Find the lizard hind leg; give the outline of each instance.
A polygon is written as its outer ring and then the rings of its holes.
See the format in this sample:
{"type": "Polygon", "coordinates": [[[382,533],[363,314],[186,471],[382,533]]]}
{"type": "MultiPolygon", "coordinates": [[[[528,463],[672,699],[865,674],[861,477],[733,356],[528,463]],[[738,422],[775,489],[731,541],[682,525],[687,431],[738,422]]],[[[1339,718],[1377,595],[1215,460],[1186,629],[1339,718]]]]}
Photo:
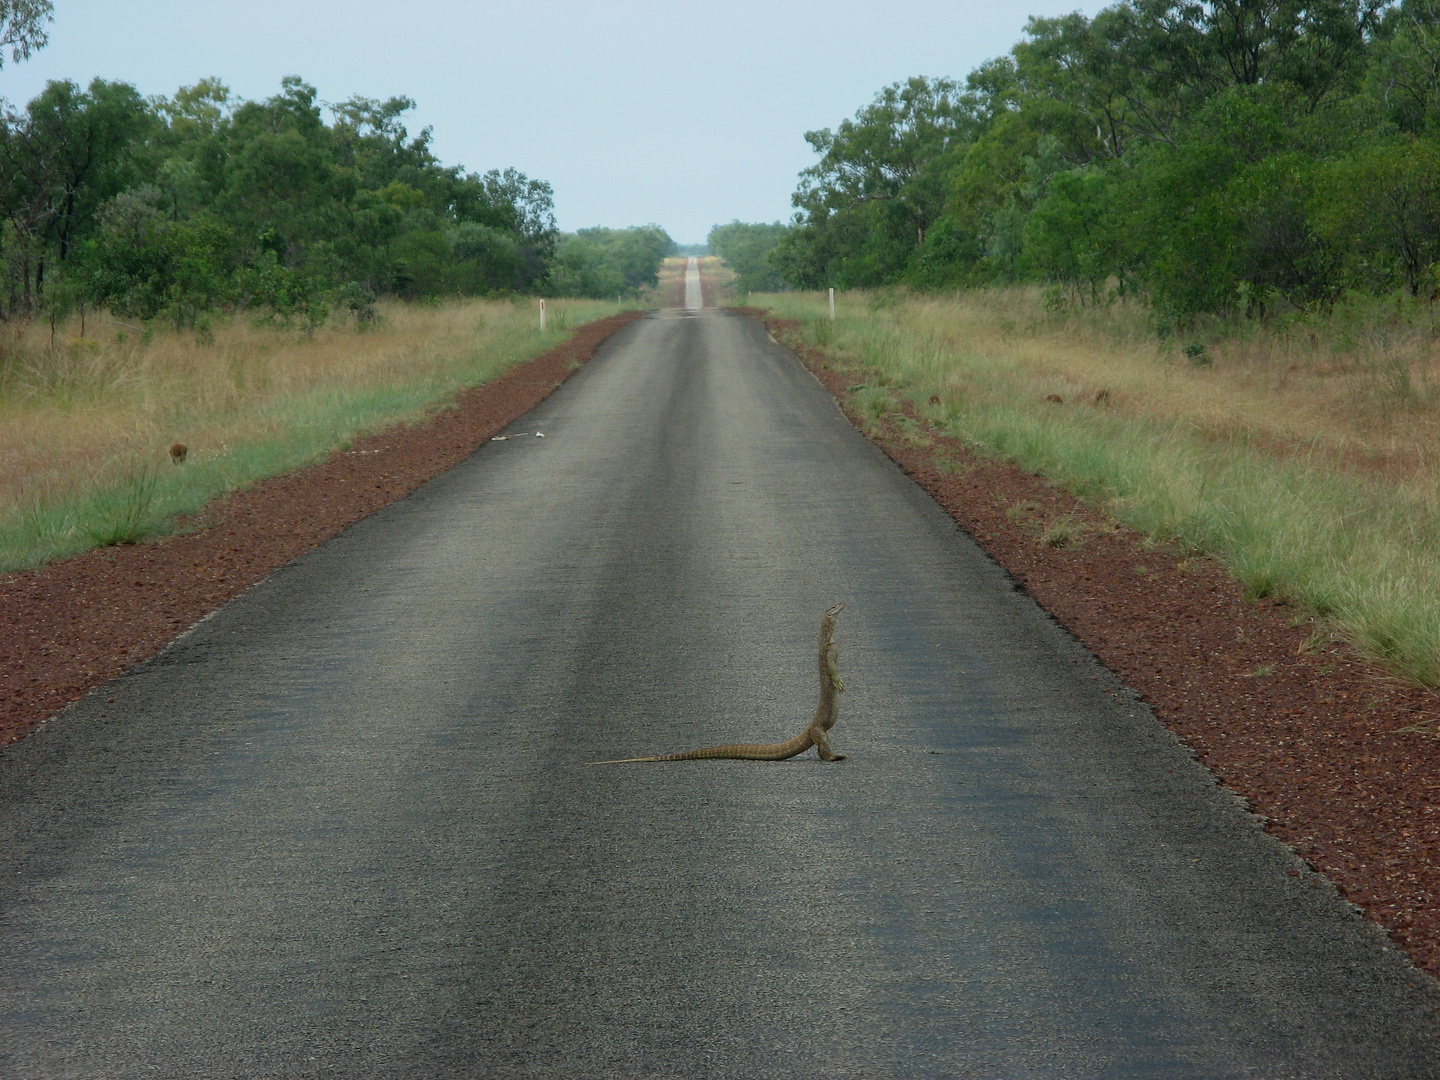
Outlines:
{"type": "Polygon", "coordinates": [[[828,744],[828,733],[818,724],[812,726],[807,732],[814,744],[821,760],[829,762],[845,760],[847,756],[833,752],[828,744]]]}

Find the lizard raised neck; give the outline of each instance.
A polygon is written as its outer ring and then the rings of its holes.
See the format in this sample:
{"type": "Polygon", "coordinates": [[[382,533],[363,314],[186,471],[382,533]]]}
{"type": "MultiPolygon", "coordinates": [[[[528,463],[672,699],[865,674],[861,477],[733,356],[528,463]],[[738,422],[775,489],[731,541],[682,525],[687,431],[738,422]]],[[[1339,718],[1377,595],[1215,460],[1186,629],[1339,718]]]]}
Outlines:
{"type": "Polygon", "coordinates": [[[658,756],[591,762],[586,764],[603,764],[721,759],[776,761],[791,758],[814,746],[823,761],[844,761],[845,755],[834,753],[828,744],[828,732],[836,723],[838,707],[837,697],[844,689],[838,666],[838,651],[834,640],[836,619],[845,604],[839,603],[824,612],[821,622],[818,653],[820,685],[819,701],[811,724],[802,732],[786,742],[774,744],[732,744],[658,756]]]}

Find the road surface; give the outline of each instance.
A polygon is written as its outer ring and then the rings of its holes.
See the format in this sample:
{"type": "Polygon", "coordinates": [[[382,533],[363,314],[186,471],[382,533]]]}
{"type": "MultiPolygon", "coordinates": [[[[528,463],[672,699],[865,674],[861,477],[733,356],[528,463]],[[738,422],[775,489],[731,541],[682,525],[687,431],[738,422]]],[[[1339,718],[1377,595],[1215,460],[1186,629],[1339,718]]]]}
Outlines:
{"type": "Polygon", "coordinates": [[[146,664],[0,755],[0,1077],[1204,1077],[1437,1077],[1440,991],[1210,778],[1143,707],[992,565],[934,504],[849,426],[819,385],[753,321],[713,310],[669,310],[626,327],[548,401],[460,466],[273,575],[146,664]],[[832,743],[849,761],[585,766],[586,761],[791,737],[807,722],[816,698],[814,639],[822,610],[841,599],[840,661],[847,685],[832,743]]]}
{"type": "Polygon", "coordinates": [[[687,312],[703,308],[703,299],[699,259],[695,257],[688,257],[684,282],[684,307],[687,312]]]}

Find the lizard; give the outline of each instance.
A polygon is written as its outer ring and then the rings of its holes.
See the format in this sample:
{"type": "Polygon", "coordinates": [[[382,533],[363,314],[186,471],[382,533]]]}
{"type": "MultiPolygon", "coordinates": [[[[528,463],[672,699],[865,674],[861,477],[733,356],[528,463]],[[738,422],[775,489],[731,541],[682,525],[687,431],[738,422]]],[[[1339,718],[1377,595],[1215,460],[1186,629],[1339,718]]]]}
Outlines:
{"type": "Polygon", "coordinates": [[[802,732],[786,742],[774,744],[730,744],[658,756],[590,762],[597,765],[606,764],[716,759],[777,761],[795,757],[814,745],[822,761],[845,761],[845,755],[833,752],[828,741],[828,732],[836,722],[838,709],[837,695],[845,690],[838,666],[838,652],[835,641],[835,623],[845,603],[841,602],[826,610],[821,619],[818,654],[820,683],[819,701],[811,724],[802,732]]]}

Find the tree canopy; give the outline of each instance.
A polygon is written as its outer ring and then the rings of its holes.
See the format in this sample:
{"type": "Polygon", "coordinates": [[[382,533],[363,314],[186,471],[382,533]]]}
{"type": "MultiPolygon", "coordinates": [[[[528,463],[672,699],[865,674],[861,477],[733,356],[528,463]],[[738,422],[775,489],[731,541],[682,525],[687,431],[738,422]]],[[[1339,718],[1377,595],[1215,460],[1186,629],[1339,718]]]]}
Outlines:
{"type": "Polygon", "coordinates": [[[17,62],[26,59],[36,50],[48,44],[46,25],[53,20],[53,5],[51,0],[0,0],[0,66],[4,66],[4,51],[8,50],[12,61],[17,62]]]}
{"type": "Polygon", "coordinates": [[[736,274],[736,287],[743,292],[757,292],[778,291],[785,287],[784,277],[770,258],[771,253],[788,234],[788,226],[781,222],[770,224],[748,224],[736,220],[727,225],[715,225],[708,235],[708,247],[723,259],[736,274]]]}
{"type": "MultiPolygon", "coordinates": [[[[438,160],[428,127],[412,134],[404,120],[416,103],[403,95],[380,101],[359,96],[328,106],[302,78],[289,76],[274,96],[258,101],[238,100],[220,80],[209,79],[149,101],[124,82],[52,82],[22,110],[6,105],[0,113],[0,319],[24,318],[40,310],[99,304],[134,319],[168,318],[183,326],[208,308],[252,308],[312,325],[340,305],[364,314],[376,298],[550,292],[604,296],[633,292],[652,278],[671,241],[656,225],[636,230],[591,230],[563,239],[556,226],[551,186],[508,167],[477,174],[438,160]]],[[[0,27],[19,56],[43,43],[48,2],[0,3],[0,27]]]]}
{"type": "Polygon", "coordinates": [[[820,159],[799,177],[793,222],[767,261],[790,284],[801,287],[907,284],[933,288],[1028,280],[1053,283],[1081,303],[1099,299],[1113,289],[1144,292],[1160,309],[1179,318],[1201,311],[1267,310],[1329,302],[1347,288],[1433,294],[1440,251],[1440,190],[1433,179],[1440,149],[1440,0],[1121,0],[1095,14],[1030,19],[1020,43],[960,81],[914,78],[892,85],[837,128],[805,135],[820,159]]]}
{"type": "Polygon", "coordinates": [[[562,296],[633,297],[658,283],[658,270],[665,257],[676,252],[677,246],[665,230],[657,225],[617,229],[593,227],[560,237],[551,274],[551,284],[555,293],[562,296]]]}

